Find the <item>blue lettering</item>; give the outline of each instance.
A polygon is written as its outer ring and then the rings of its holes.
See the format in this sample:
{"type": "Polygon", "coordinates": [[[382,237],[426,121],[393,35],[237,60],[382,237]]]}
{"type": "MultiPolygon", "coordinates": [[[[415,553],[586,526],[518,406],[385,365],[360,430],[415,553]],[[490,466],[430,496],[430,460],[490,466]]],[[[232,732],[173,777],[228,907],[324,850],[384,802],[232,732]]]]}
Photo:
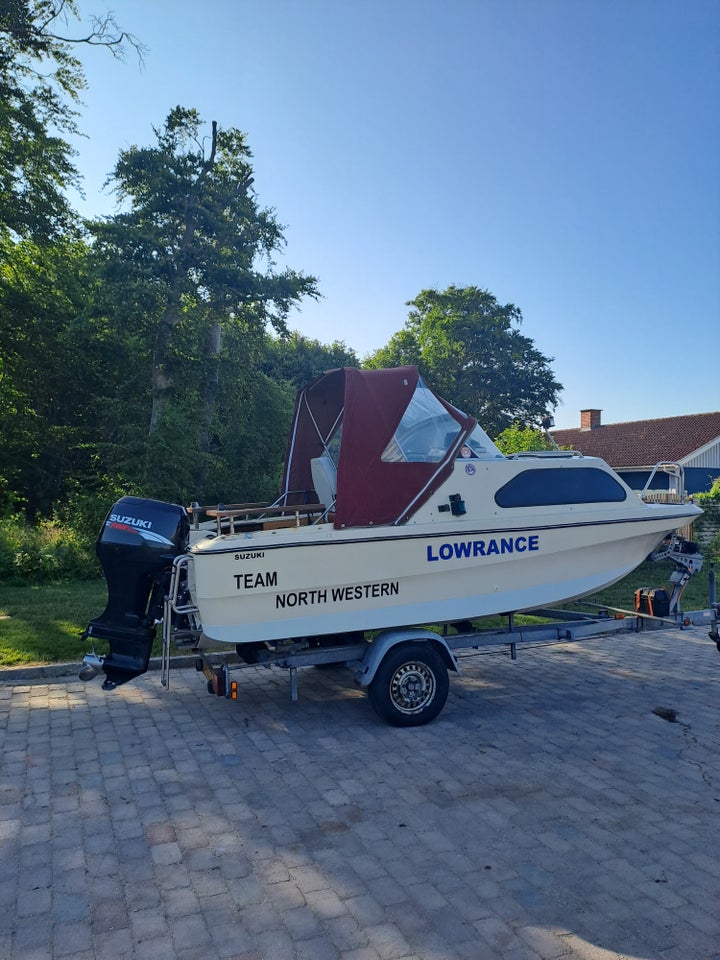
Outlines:
{"type": "MultiPolygon", "coordinates": [[[[486,540],[464,541],[454,543],[448,542],[441,544],[437,549],[437,554],[431,544],[426,547],[427,558],[428,562],[435,562],[439,560],[464,559],[494,556],[504,554],[531,552],[536,552],[540,550],[539,535],[522,536],[486,540]]],[[[271,585],[267,578],[274,574],[266,575],[266,585],[271,585]]]]}

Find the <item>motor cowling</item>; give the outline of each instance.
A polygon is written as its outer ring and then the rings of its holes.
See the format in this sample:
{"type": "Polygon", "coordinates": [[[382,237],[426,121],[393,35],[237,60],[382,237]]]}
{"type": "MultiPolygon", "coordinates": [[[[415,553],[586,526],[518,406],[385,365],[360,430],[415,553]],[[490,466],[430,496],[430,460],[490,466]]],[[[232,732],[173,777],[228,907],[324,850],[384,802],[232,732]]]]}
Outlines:
{"type": "Polygon", "coordinates": [[[104,612],[89,623],[85,636],[94,640],[108,641],[110,653],[103,658],[103,669],[106,675],[104,687],[110,689],[147,671],[158,622],[162,617],[163,601],[167,592],[173,560],[186,550],[189,532],[189,520],[184,507],[155,500],[126,496],[113,505],[96,540],[96,552],[102,566],[107,585],[108,599],[104,612]]]}

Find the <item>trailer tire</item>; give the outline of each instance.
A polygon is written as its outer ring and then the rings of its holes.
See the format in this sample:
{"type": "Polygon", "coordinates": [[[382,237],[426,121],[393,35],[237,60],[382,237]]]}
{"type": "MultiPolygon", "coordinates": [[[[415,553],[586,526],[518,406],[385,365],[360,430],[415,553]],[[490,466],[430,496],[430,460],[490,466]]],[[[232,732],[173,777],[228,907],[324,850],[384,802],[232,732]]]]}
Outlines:
{"type": "Polygon", "coordinates": [[[446,666],[441,655],[428,642],[418,643],[404,643],[390,649],[381,662],[373,679],[368,688],[368,697],[371,705],[377,714],[393,726],[406,727],[424,725],[435,719],[445,705],[449,689],[449,680],[446,666]]]}

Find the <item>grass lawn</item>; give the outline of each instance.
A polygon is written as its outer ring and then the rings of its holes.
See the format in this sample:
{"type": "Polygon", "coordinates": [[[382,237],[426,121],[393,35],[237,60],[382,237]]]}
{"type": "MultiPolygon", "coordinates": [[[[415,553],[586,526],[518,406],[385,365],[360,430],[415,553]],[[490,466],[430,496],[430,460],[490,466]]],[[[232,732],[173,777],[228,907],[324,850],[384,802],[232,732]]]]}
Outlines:
{"type": "Polygon", "coordinates": [[[105,580],[97,580],[50,584],[39,586],[20,586],[0,584],[0,665],[7,666],[43,663],[80,661],[91,645],[80,638],[90,619],[102,613],[106,600],[105,580]]]}
{"type": "MultiPolygon", "coordinates": [[[[79,662],[92,645],[80,638],[89,621],[104,610],[106,599],[105,581],[100,579],[95,581],[86,581],[38,586],[13,586],[0,584],[0,667],[59,662],[79,662]]],[[[662,563],[645,563],[622,581],[590,599],[611,606],[633,610],[635,588],[643,586],[665,586],[673,565],[669,560],[662,563]]],[[[706,570],[692,577],[683,597],[682,606],[686,611],[708,607],[708,583],[706,570]]],[[[160,639],[155,642],[154,654],[160,654],[160,639]]],[[[108,652],[98,647],[99,655],[108,652]]],[[[492,625],[481,621],[480,626],[492,625]]]]}

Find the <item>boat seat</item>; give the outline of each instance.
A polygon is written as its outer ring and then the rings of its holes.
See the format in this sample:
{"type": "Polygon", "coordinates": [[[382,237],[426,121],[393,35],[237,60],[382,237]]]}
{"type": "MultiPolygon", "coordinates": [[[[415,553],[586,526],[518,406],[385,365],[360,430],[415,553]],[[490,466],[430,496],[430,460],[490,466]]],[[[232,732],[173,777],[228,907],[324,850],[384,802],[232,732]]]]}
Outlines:
{"type": "Polygon", "coordinates": [[[335,464],[329,456],[325,455],[320,457],[311,459],[311,472],[313,484],[319,502],[325,504],[328,510],[333,508],[336,500],[337,474],[335,464]]]}

